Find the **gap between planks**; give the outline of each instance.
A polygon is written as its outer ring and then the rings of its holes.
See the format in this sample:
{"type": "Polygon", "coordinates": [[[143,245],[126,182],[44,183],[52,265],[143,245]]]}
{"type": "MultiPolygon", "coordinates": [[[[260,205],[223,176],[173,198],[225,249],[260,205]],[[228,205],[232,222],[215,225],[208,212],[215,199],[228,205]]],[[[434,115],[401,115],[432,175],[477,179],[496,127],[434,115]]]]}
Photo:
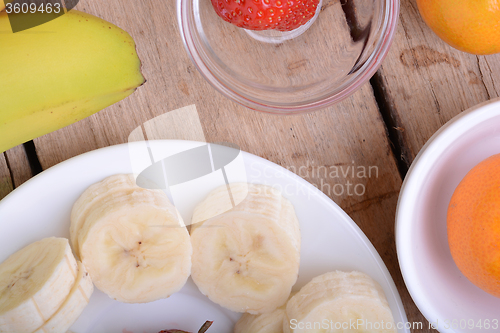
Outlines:
{"type": "Polygon", "coordinates": [[[31,170],[32,176],[34,176],[42,172],[43,170],[39,159],[36,150],[36,148],[33,141],[32,140],[23,144],[23,145],[29,165],[31,170]]]}
{"type": "Polygon", "coordinates": [[[33,141],[28,142],[15,147],[1,154],[0,155],[0,199],[4,197],[14,189],[18,187],[29,179],[43,171],[39,161],[33,141]]]}
{"type": "Polygon", "coordinates": [[[2,199],[13,190],[14,186],[13,185],[13,175],[12,170],[9,164],[8,158],[6,153],[2,153],[1,155],[0,153],[0,200],[2,199]]]}
{"type": "MultiPolygon", "coordinates": [[[[398,122],[395,118],[395,114],[393,113],[389,103],[389,99],[380,77],[380,73],[378,70],[369,82],[372,88],[376,102],[386,128],[388,141],[397,164],[398,170],[402,180],[404,180],[410,165],[410,160],[407,155],[408,148],[401,134],[403,129],[397,126],[398,122]]],[[[356,17],[356,11],[355,4],[351,1],[347,0],[344,2],[340,2],[345,15],[346,21],[349,27],[352,40],[356,42],[363,38],[366,38],[370,31],[371,26],[361,27],[356,17]]]]}
{"type": "Polygon", "coordinates": [[[399,173],[403,181],[409,169],[411,162],[407,152],[409,148],[402,134],[405,129],[397,125],[399,123],[395,117],[397,116],[393,111],[390,105],[389,97],[382,82],[380,73],[376,72],[374,76],[369,80],[372,87],[378,108],[386,128],[389,144],[396,160],[399,173]]]}

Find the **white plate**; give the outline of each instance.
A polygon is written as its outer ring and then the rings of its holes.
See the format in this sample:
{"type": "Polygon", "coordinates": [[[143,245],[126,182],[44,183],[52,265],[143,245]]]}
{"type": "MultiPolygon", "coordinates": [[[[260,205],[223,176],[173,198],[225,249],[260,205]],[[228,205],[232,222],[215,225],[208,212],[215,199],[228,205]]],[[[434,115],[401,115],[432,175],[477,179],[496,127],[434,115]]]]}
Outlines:
{"type": "MultiPolygon", "coordinates": [[[[380,257],[368,239],[346,213],[320,191],[299,177],[279,166],[248,153],[242,153],[249,182],[272,185],[284,190],[284,194],[294,205],[300,222],[302,239],[300,275],[295,288],[299,288],[316,276],[334,270],[357,270],[367,273],[380,283],[385,292],[397,324],[404,325],[407,321],[400,297],[389,273],[380,257]]],[[[88,186],[112,174],[132,172],[128,144],[123,144],[93,151],[68,160],[47,170],[30,180],[3,199],[0,203],[0,262],[6,259],[9,255],[30,243],[48,236],[68,237],[70,211],[74,202],[88,186]]],[[[240,315],[224,309],[212,303],[200,293],[191,278],[183,289],[169,298],[146,304],[123,304],[112,300],[97,290],[93,294],[89,305],[71,329],[74,333],[115,333],[138,332],[155,333],[163,329],[177,328],[195,332],[207,320],[214,320],[210,333],[230,333],[240,315]]],[[[185,141],[150,141],[154,151],[161,151],[166,156],[195,147],[201,143],[185,141]]],[[[210,185],[198,187],[199,195],[204,196],[214,188],[210,185]]],[[[398,329],[399,333],[411,331],[404,329],[398,329]]]]}
{"type": "Polygon", "coordinates": [[[490,156],[500,153],[500,100],[495,100],[478,106],[455,117],[438,131],[421,150],[408,172],[401,191],[396,216],[396,238],[398,258],[405,282],[413,299],[423,314],[441,332],[500,332],[500,299],[490,295],[474,285],[460,272],[452,259],[447,240],[446,218],[448,206],[455,188],[467,173],[476,165],[490,156]],[[489,320],[489,329],[484,328],[485,320],[489,320]],[[469,328],[473,323],[475,327],[469,328]]]}

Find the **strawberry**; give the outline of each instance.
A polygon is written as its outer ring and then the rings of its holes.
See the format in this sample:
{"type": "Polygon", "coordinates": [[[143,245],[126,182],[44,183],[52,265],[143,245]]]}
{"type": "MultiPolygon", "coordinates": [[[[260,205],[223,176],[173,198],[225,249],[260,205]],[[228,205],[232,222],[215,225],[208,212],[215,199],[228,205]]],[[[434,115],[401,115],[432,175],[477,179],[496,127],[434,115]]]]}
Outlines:
{"type": "Polygon", "coordinates": [[[214,8],[217,14],[226,21],[239,27],[251,30],[268,30],[272,29],[282,31],[288,31],[296,29],[307,22],[314,16],[320,0],[211,0],[214,8]]]}

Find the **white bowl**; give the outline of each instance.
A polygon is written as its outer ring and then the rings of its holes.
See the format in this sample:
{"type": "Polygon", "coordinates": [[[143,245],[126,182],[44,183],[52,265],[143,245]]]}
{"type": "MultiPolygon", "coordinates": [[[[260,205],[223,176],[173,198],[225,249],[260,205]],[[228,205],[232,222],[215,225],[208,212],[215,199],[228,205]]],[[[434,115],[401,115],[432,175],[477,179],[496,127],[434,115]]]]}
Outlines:
{"type": "Polygon", "coordinates": [[[398,257],[404,280],[413,299],[420,310],[430,323],[441,332],[500,332],[500,299],[485,292],[470,282],[459,270],[453,260],[448,246],[446,220],[448,205],[455,189],[464,176],[476,165],[490,156],[500,153],[500,98],[477,106],[457,116],[436,132],[422,149],[413,163],[404,182],[399,199],[396,216],[396,240],[398,257]]]}

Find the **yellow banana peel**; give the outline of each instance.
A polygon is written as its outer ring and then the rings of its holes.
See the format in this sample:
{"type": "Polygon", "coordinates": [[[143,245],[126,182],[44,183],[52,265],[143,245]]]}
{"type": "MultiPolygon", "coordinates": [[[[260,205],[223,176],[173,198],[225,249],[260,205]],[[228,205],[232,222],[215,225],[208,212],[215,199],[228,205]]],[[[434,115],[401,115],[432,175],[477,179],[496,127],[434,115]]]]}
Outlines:
{"type": "Polygon", "coordinates": [[[136,52],[134,41],[128,33],[112,24],[94,16],[73,10],[51,21],[24,31],[12,33],[6,12],[0,12],[0,152],[73,123],[123,99],[135,91],[145,80],[140,70],[141,64],[136,52]]]}

